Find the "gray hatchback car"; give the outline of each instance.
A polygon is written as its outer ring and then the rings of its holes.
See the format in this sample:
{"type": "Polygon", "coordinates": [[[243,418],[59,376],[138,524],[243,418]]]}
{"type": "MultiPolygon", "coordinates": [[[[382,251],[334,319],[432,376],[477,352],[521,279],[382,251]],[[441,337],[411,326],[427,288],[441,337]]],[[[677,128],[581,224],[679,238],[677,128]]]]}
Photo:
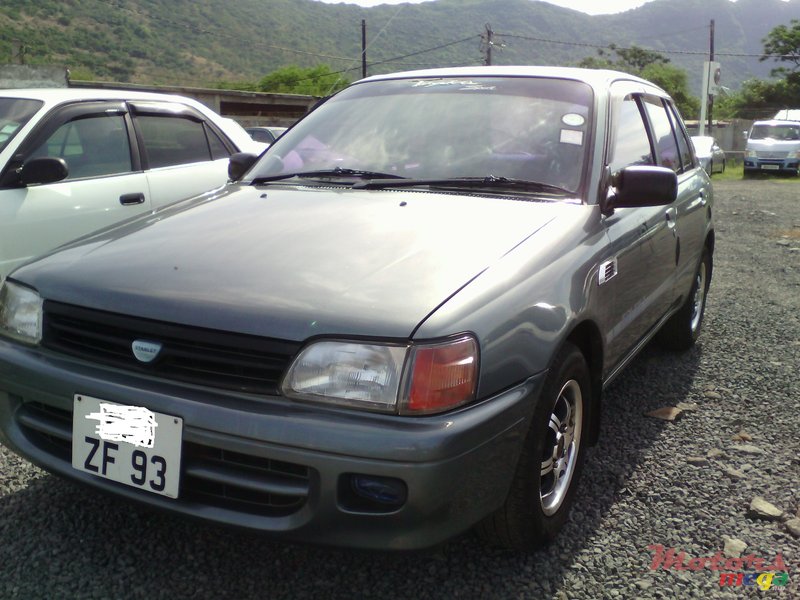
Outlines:
{"type": "Polygon", "coordinates": [[[712,188],[672,102],[663,89],[619,72],[534,67],[478,67],[381,75],[357,82],[320,105],[260,156],[233,155],[227,187],[86,237],[13,272],[0,293],[0,441],[50,472],[158,508],[303,541],[364,548],[411,549],[435,545],[475,526],[487,541],[510,548],[532,548],[553,539],[567,517],[587,449],[597,438],[603,390],[654,335],[671,348],[688,349],[700,333],[713,257],[712,188]]]}

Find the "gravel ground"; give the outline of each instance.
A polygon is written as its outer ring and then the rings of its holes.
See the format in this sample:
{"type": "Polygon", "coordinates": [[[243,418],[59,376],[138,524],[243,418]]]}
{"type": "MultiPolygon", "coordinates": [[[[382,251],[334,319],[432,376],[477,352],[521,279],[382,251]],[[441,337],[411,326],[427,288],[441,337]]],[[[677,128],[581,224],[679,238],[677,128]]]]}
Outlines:
{"type": "Polygon", "coordinates": [[[694,351],[677,356],[650,346],[607,393],[600,444],[590,450],[573,515],[557,543],[540,552],[522,555],[484,548],[471,533],[431,552],[410,554],[365,553],[284,544],[148,511],[91,492],[44,473],[0,446],[0,598],[419,598],[729,598],[764,596],[800,599],[800,539],[788,531],[793,517],[800,517],[800,383],[798,375],[800,335],[800,182],[751,180],[717,182],[717,252],[704,334],[694,351]],[[719,570],[651,570],[652,544],[684,551],[687,557],[710,557],[723,549],[726,535],[748,544],[743,554],[772,560],[780,552],[789,571],[789,584],[767,590],[719,587],[719,570]],[[759,495],[785,513],[771,520],[749,516],[750,502],[759,495]],[[648,417],[644,413],[682,403],[689,405],[674,423],[648,417]]]}

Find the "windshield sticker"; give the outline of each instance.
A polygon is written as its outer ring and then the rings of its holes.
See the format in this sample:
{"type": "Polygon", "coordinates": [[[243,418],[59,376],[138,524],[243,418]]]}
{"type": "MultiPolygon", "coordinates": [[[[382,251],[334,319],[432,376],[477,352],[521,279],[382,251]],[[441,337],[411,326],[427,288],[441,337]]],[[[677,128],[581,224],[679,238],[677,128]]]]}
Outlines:
{"type": "Polygon", "coordinates": [[[430,87],[453,86],[460,86],[460,90],[492,90],[496,89],[496,86],[491,86],[470,80],[419,80],[414,83],[412,87],[430,87]]]}
{"type": "Polygon", "coordinates": [[[573,127],[579,127],[585,124],[585,118],[581,115],[576,113],[569,113],[562,116],[562,121],[565,125],[573,127]]]}
{"type": "Polygon", "coordinates": [[[583,132],[575,130],[562,129],[561,132],[560,139],[561,143],[577,145],[582,145],[583,139],[583,132]]]}

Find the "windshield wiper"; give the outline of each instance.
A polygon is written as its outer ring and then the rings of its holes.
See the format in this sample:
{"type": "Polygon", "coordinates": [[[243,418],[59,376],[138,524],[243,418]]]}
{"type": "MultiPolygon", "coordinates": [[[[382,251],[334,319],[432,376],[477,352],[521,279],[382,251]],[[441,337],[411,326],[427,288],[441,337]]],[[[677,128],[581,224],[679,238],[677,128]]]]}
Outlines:
{"type": "Polygon", "coordinates": [[[332,169],[288,173],[254,178],[251,183],[255,185],[288,179],[296,177],[301,178],[328,178],[345,177],[350,178],[392,180],[405,179],[404,177],[395,174],[364,170],[336,167],[332,169]]]}
{"type": "Polygon", "coordinates": [[[377,189],[407,187],[424,186],[430,187],[482,189],[488,188],[505,189],[547,193],[561,195],[575,195],[575,192],[562,187],[542,182],[494,176],[490,175],[485,177],[465,177],[434,179],[375,179],[355,183],[352,189],[377,189]]]}

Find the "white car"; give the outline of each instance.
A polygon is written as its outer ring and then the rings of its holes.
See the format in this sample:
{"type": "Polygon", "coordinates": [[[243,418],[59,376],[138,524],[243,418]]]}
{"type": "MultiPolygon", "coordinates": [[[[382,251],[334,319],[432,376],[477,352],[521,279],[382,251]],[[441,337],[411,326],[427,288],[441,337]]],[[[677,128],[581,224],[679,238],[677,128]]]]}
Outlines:
{"type": "Polygon", "coordinates": [[[709,136],[690,136],[695,149],[695,153],[701,165],[709,175],[715,172],[724,173],[726,165],[726,158],[724,152],[713,137],[709,136]]]}
{"type": "Polygon", "coordinates": [[[0,90],[0,281],[17,266],[68,241],[121,220],[154,210],[171,202],[212,190],[226,183],[229,155],[242,151],[259,153],[266,146],[254,142],[244,130],[193,99],[163,94],[93,89],[0,90]]]}

